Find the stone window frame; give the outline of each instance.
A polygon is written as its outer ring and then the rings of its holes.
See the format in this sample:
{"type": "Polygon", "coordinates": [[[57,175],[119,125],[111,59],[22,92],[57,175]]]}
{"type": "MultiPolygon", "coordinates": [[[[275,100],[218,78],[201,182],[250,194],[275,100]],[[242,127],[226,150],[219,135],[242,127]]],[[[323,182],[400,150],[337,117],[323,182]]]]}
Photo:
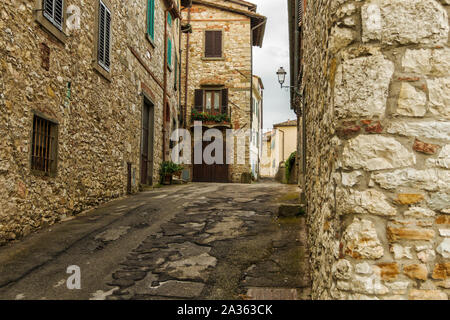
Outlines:
{"type": "Polygon", "coordinates": [[[113,29],[113,24],[114,10],[110,0],[96,0],[94,17],[95,15],[94,26],[94,46],[92,64],[93,69],[110,82],[112,81],[112,69],[113,63],[112,65],[113,29]],[[110,12],[111,16],[110,39],[110,70],[108,71],[99,64],[98,57],[99,32],[99,23],[100,3],[103,3],[110,12]]]}
{"type": "Polygon", "coordinates": [[[224,44],[225,34],[224,29],[208,29],[203,31],[203,37],[202,56],[202,60],[211,61],[223,61],[225,60],[224,49],[224,44]],[[222,34],[222,38],[221,57],[207,57],[205,56],[206,50],[206,32],[209,31],[220,31],[222,34]]]}
{"type": "Polygon", "coordinates": [[[46,31],[52,35],[58,40],[64,44],[69,36],[66,33],[67,9],[67,0],[63,0],[63,18],[62,31],[57,27],[48,19],[44,15],[44,9],[43,5],[44,1],[42,0],[35,0],[35,8],[33,11],[35,21],[46,31]]]}
{"type": "Polygon", "coordinates": [[[59,122],[56,120],[37,110],[32,110],[31,125],[30,136],[30,143],[29,160],[30,170],[31,174],[41,177],[47,176],[48,177],[56,177],[58,172],[58,161],[59,139],[59,122]],[[53,130],[52,135],[55,139],[52,148],[51,153],[54,160],[52,166],[48,172],[43,171],[35,169],[33,169],[33,144],[34,128],[34,124],[35,116],[49,122],[52,126],[51,130],[53,130]]]}

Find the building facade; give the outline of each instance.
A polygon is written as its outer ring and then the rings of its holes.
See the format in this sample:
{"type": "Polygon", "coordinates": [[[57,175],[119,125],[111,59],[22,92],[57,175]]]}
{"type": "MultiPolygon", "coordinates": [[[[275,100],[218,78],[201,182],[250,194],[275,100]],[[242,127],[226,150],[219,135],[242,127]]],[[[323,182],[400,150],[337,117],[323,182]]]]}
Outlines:
{"type": "Polygon", "coordinates": [[[424,0],[308,1],[287,1],[290,9],[291,63],[294,75],[293,106],[303,118],[300,152],[304,152],[304,178],[302,186],[306,197],[309,243],[314,299],[448,299],[450,295],[449,273],[450,259],[450,152],[449,19],[450,7],[448,1],[424,0]]]}
{"type": "Polygon", "coordinates": [[[159,183],[159,166],[168,152],[167,133],[178,124],[179,106],[179,36],[181,11],[190,1],[157,0],[143,1],[134,0],[130,6],[119,0],[98,0],[86,2],[79,0],[14,1],[7,0],[0,3],[0,66],[1,70],[0,85],[0,191],[0,243],[19,238],[42,226],[49,225],[109,200],[138,190],[140,184],[149,185],[159,183]]]}
{"type": "MultiPolygon", "coordinates": [[[[240,182],[247,181],[251,174],[249,135],[245,140],[245,155],[240,155],[246,161],[238,161],[238,148],[235,142],[234,157],[230,162],[225,160],[226,130],[229,129],[250,131],[252,124],[252,52],[253,46],[262,46],[265,28],[266,18],[256,13],[256,6],[246,1],[236,0],[229,1],[219,0],[197,1],[193,0],[191,9],[183,11],[183,19],[192,31],[182,36],[182,47],[185,53],[182,60],[182,77],[183,95],[182,99],[186,128],[194,131],[195,121],[202,120],[203,130],[214,128],[218,130],[216,138],[222,141],[224,149],[222,163],[208,164],[201,158],[199,162],[193,159],[190,168],[190,180],[206,182],[240,182]]],[[[193,149],[197,143],[201,151],[208,147],[209,143],[192,141],[193,149]]]]}
{"type": "Polygon", "coordinates": [[[260,77],[257,76],[253,76],[252,91],[252,103],[251,126],[250,151],[250,157],[251,171],[254,179],[258,179],[260,175],[260,166],[262,151],[262,140],[263,118],[263,94],[264,86],[260,77]]]}

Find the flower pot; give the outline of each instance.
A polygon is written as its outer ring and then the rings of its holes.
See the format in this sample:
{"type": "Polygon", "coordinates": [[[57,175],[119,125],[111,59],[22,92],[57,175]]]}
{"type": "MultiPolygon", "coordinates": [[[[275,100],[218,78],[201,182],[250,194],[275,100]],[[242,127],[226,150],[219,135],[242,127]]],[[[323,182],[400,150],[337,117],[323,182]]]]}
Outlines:
{"type": "Polygon", "coordinates": [[[173,176],[172,174],[166,174],[163,178],[163,185],[170,185],[172,184],[173,176]]]}

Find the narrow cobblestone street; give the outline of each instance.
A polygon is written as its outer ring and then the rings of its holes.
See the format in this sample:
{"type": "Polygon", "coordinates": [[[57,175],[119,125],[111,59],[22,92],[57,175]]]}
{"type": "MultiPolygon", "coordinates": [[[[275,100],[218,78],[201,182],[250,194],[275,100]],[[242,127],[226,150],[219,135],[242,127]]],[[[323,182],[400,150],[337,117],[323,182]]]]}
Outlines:
{"type": "Polygon", "coordinates": [[[0,249],[0,299],[218,299],[308,299],[310,282],[308,278],[305,223],[303,217],[277,218],[280,203],[296,202],[297,187],[278,184],[269,181],[250,185],[210,184],[193,184],[174,186],[143,192],[135,196],[115,201],[32,235],[20,242],[13,243],[0,249]],[[67,266],[76,265],[81,268],[81,290],[70,290],[66,288],[67,266]]]}

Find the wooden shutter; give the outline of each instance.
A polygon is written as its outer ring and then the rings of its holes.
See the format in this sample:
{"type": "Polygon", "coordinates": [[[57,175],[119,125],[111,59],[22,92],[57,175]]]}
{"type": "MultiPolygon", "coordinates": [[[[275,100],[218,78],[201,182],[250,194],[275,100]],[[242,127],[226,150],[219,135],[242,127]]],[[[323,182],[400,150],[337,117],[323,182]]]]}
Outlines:
{"type": "Polygon", "coordinates": [[[154,35],[155,15],[155,5],[154,0],[148,0],[147,17],[148,20],[147,25],[147,30],[148,34],[153,41],[154,39],[154,35]]]}
{"type": "Polygon", "coordinates": [[[43,13],[45,17],[51,20],[53,19],[53,0],[43,0],[43,13]]]}
{"type": "Polygon", "coordinates": [[[101,66],[108,71],[110,71],[110,66],[111,28],[111,14],[102,1],[100,1],[99,14],[99,27],[98,50],[98,61],[101,66]]]}
{"type": "Polygon", "coordinates": [[[54,20],[55,24],[59,27],[60,31],[62,28],[64,17],[64,11],[63,0],[54,0],[54,20]]]}
{"type": "Polygon", "coordinates": [[[63,0],[43,0],[43,15],[54,25],[60,30],[62,30],[63,23],[64,19],[64,4],[63,0]]]}
{"type": "Polygon", "coordinates": [[[170,67],[172,64],[172,42],[170,38],[168,40],[167,57],[167,62],[170,67]]]}
{"type": "Polygon", "coordinates": [[[222,113],[224,114],[228,114],[228,89],[226,88],[227,89],[222,89],[222,113]]]}
{"type": "Polygon", "coordinates": [[[200,111],[198,112],[203,112],[203,90],[199,89],[196,89],[195,92],[195,100],[194,104],[195,110],[200,111]]]}
{"type": "Polygon", "coordinates": [[[109,71],[110,65],[110,61],[111,43],[111,14],[109,10],[107,8],[106,12],[106,16],[105,35],[105,65],[109,71]]]}
{"type": "Polygon", "coordinates": [[[205,31],[205,57],[222,57],[222,31],[205,31]]]}
{"type": "Polygon", "coordinates": [[[214,31],[214,56],[217,57],[222,57],[222,31],[214,31]]]}

